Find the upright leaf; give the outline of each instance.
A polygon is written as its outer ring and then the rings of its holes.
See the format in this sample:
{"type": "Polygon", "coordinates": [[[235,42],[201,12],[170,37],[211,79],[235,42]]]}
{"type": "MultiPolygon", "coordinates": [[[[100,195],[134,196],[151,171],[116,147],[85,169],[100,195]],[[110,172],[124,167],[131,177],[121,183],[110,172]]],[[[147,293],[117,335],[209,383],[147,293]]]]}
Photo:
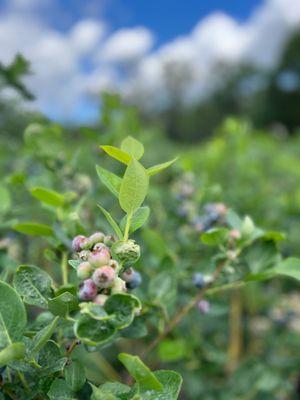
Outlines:
{"type": "Polygon", "coordinates": [[[30,191],[31,195],[43,203],[52,206],[56,207],[60,207],[64,205],[65,201],[65,196],[53,190],[42,187],[35,187],[30,189],[30,191]]]}
{"type": "Polygon", "coordinates": [[[25,303],[43,308],[47,308],[49,299],[52,295],[52,279],[46,272],[35,266],[29,265],[21,265],[17,270],[14,276],[13,283],[15,288],[20,295],[23,299],[25,303]]]}
{"type": "Polygon", "coordinates": [[[291,257],[286,259],[281,262],[271,271],[275,273],[275,274],[287,276],[295,279],[300,280],[300,259],[291,257]]]}
{"type": "Polygon", "coordinates": [[[78,361],[72,361],[71,364],[66,367],[64,373],[65,371],[65,379],[68,386],[72,391],[76,392],[80,390],[84,385],[86,381],[86,375],[84,366],[78,361]]]}
{"type": "Polygon", "coordinates": [[[21,338],[23,333],[26,326],[27,321],[25,307],[16,291],[6,283],[0,281],[0,347],[4,347],[10,344],[15,341],[19,341],[21,338]]]}
{"type": "Polygon", "coordinates": [[[129,154],[122,150],[116,147],[107,145],[104,145],[100,146],[100,148],[105,151],[108,155],[117,160],[127,165],[129,164],[131,160],[131,156],[129,154]]]}
{"type": "Polygon", "coordinates": [[[132,156],[133,157],[137,160],[138,160],[143,156],[144,152],[144,148],[143,144],[131,136],[127,136],[122,142],[121,145],[121,149],[132,156]]]}
{"type": "Polygon", "coordinates": [[[150,176],[154,175],[162,171],[172,165],[177,159],[177,157],[169,161],[153,166],[147,169],[147,174],[150,176]]]}
{"type": "Polygon", "coordinates": [[[163,388],[163,386],[151,371],[140,359],[139,357],[130,355],[125,353],[121,353],[118,357],[119,359],[137,383],[139,387],[140,392],[151,390],[161,391],[163,388]]]}
{"type": "Polygon", "coordinates": [[[119,239],[121,239],[123,235],[121,230],[116,222],[108,211],[104,209],[101,205],[98,204],[98,206],[104,215],[111,226],[113,228],[119,239]]]}
{"type": "Polygon", "coordinates": [[[51,323],[37,333],[34,337],[32,341],[31,349],[31,353],[34,354],[38,353],[46,344],[53,334],[57,325],[59,317],[55,317],[51,323]]]}
{"type": "Polygon", "coordinates": [[[15,360],[18,360],[24,358],[25,354],[25,344],[21,342],[17,342],[9,345],[1,351],[0,352],[0,367],[6,366],[9,363],[15,360]]]}
{"type": "MultiPolygon", "coordinates": [[[[147,221],[149,217],[150,213],[150,209],[147,205],[143,207],[139,207],[134,213],[131,220],[130,231],[128,232],[132,233],[134,232],[143,226],[147,221]]],[[[125,229],[127,219],[127,215],[122,220],[120,225],[123,230],[125,229]]]]}
{"type": "Polygon", "coordinates": [[[101,181],[111,192],[113,194],[118,198],[122,180],[120,177],[109,171],[97,165],[96,169],[98,176],[101,181]]]}
{"type": "Polygon", "coordinates": [[[146,196],[148,189],[149,182],[149,178],[145,169],[136,159],[132,159],[129,164],[125,172],[120,189],[119,200],[121,208],[128,214],[133,214],[142,204],[146,196]]]}

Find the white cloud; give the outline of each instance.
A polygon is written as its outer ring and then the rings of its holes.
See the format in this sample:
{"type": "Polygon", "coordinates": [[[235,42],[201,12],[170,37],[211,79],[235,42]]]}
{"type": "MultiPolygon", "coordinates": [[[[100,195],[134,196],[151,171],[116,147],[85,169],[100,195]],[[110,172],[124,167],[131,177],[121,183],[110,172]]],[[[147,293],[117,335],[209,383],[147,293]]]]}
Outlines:
{"type": "Polygon", "coordinates": [[[262,67],[270,67],[275,63],[287,38],[293,30],[300,26],[300,2],[293,0],[266,0],[246,22],[240,23],[224,13],[214,13],[200,21],[188,35],[178,37],[153,51],[154,34],[145,27],[126,28],[110,33],[104,20],[82,19],[65,31],[59,31],[48,24],[45,20],[45,11],[41,14],[37,9],[51,7],[50,0],[10,0],[0,19],[0,60],[9,63],[17,52],[21,52],[31,61],[34,74],[26,79],[27,84],[37,97],[36,106],[48,113],[69,119],[80,119],[78,111],[88,98],[95,99],[99,91],[105,89],[120,90],[125,96],[135,99],[141,105],[151,109],[163,106],[180,94],[186,103],[200,97],[214,86],[218,80],[216,69],[219,63],[236,63],[246,61],[262,67]]]}
{"type": "Polygon", "coordinates": [[[103,58],[105,61],[119,63],[127,63],[136,62],[142,58],[151,48],[153,44],[153,36],[151,32],[147,29],[143,27],[135,27],[137,28],[125,29],[121,29],[116,32],[108,39],[99,55],[99,58],[103,58]]]}

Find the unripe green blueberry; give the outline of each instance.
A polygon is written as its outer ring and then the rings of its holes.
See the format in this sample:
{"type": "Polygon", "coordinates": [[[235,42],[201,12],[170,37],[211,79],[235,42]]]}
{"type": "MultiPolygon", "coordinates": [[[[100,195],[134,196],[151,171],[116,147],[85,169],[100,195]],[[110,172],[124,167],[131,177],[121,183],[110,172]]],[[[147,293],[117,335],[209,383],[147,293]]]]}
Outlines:
{"type": "Polygon", "coordinates": [[[73,251],[78,252],[80,252],[81,248],[81,244],[86,241],[86,237],[82,235],[79,235],[75,237],[74,238],[72,242],[72,247],[73,251]]]}
{"type": "Polygon", "coordinates": [[[95,245],[97,243],[102,243],[105,237],[104,233],[100,232],[96,232],[93,234],[88,238],[91,246],[95,245]]]}
{"type": "Polygon", "coordinates": [[[82,250],[79,254],[79,258],[83,261],[87,261],[89,257],[91,254],[92,253],[88,250],[82,250]]]}
{"type": "Polygon", "coordinates": [[[91,245],[89,239],[90,238],[85,238],[80,244],[81,251],[82,250],[90,250],[92,246],[91,245]]]}
{"type": "Polygon", "coordinates": [[[96,285],[92,279],[86,279],[80,284],[79,289],[79,298],[84,301],[87,301],[92,300],[96,297],[98,289],[96,285]]]}
{"type": "Polygon", "coordinates": [[[88,260],[93,267],[96,268],[106,265],[108,265],[109,262],[111,257],[110,254],[109,250],[106,248],[102,248],[101,250],[94,252],[91,253],[88,259],[88,260]]]}
{"type": "Polygon", "coordinates": [[[127,267],[134,263],[139,259],[140,255],[140,246],[133,240],[129,240],[127,241],[120,241],[115,243],[112,247],[112,253],[114,258],[115,258],[123,264],[123,266],[127,267]]]}
{"type": "Polygon", "coordinates": [[[79,265],[77,269],[77,274],[78,278],[83,280],[89,278],[91,274],[92,270],[92,268],[89,262],[85,261],[80,264],[79,265]]]}
{"type": "Polygon", "coordinates": [[[101,305],[99,306],[104,306],[105,303],[108,298],[108,296],[103,294],[99,294],[94,298],[93,302],[96,304],[101,305]]]}
{"type": "Polygon", "coordinates": [[[115,238],[111,235],[107,235],[109,236],[105,236],[104,240],[104,244],[110,247],[115,243],[115,238]]]}
{"type": "Polygon", "coordinates": [[[97,252],[103,249],[103,248],[107,248],[107,247],[104,243],[98,242],[93,246],[93,252],[97,252]]]}
{"type": "Polygon", "coordinates": [[[111,290],[111,294],[123,293],[127,291],[126,284],[126,282],[119,277],[116,277],[113,283],[112,289],[111,290]]]}
{"type": "Polygon", "coordinates": [[[108,265],[112,267],[114,270],[118,272],[120,268],[120,266],[118,262],[116,260],[112,259],[110,260],[108,265]]]}
{"type": "Polygon", "coordinates": [[[92,278],[95,284],[100,288],[106,288],[111,287],[116,276],[115,270],[111,267],[106,265],[106,266],[101,267],[96,269],[93,274],[92,278]]]}

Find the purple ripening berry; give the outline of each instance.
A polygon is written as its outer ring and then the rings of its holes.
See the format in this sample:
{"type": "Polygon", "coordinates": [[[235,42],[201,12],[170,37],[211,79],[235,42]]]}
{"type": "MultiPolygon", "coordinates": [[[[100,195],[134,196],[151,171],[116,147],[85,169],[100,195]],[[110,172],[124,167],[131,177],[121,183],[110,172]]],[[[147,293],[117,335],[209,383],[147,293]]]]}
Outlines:
{"type": "Polygon", "coordinates": [[[81,244],[86,240],[86,237],[82,235],[79,235],[75,237],[74,238],[72,242],[72,247],[73,251],[78,252],[80,252],[81,248],[81,244]]]}
{"type": "Polygon", "coordinates": [[[111,257],[110,252],[108,248],[103,248],[98,251],[93,251],[90,255],[88,259],[88,260],[93,267],[96,268],[106,265],[108,265],[109,262],[111,257]]]}
{"type": "Polygon", "coordinates": [[[98,289],[96,285],[92,279],[86,279],[80,284],[79,289],[79,298],[84,301],[86,301],[93,300],[97,294],[98,289]]]}
{"type": "Polygon", "coordinates": [[[209,301],[205,300],[200,300],[198,303],[198,307],[199,311],[203,314],[205,314],[209,313],[210,309],[210,305],[209,301]]]}
{"type": "Polygon", "coordinates": [[[83,280],[89,278],[91,274],[92,270],[92,268],[89,262],[85,261],[85,262],[80,263],[77,269],[77,275],[79,279],[83,280]]]}
{"type": "Polygon", "coordinates": [[[112,267],[108,266],[102,266],[104,267],[97,268],[94,272],[92,278],[95,284],[100,288],[106,288],[111,287],[116,276],[115,270],[112,267]]]}

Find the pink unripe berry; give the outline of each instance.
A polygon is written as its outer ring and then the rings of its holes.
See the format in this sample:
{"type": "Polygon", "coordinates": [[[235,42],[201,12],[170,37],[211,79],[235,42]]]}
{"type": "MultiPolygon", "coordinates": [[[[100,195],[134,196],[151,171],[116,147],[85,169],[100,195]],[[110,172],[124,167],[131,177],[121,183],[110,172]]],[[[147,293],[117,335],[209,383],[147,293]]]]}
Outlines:
{"type": "Polygon", "coordinates": [[[112,285],[116,275],[115,271],[112,267],[108,266],[102,266],[104,267],[97,268],[94,272],[92,278],[96,285],[101,288],[107,288],[111,286],[112,285]]]}
{"type": "Polygon", "coordinates": [[[206,300],[200,300],[198,303],[198,307],[199,311],[203,314],[207,314],[210,310],[210,303],[206,300]]]}
{"type": "Polygon", "coordinates": [[[81,244],[86,240],[86,237],[82,235],[79,235],[75,237],[74,238],[72,242],[72,247],[73,251],[78,252],[80,252],[81,248],[81,244]]]}
{"type": "Polygon", "coordinates": [[[128,268],[128,269],[124,271],[121,275],[121,278],[126,282],[130,282],[133,276],[134,272],[132,268],[128,268]]]}
{"type": "Polygon", "coordinates": [[[91,265],[87,262],[86,261],[79,264],[79,265],[77,269],[77,275],[79,279],[86,279],[90,277],[92,270],[92,269],[91,265]]]}
{"type": "Polygon", "coordinates": [[[89,257],[88,260],[93,267],[96,268],[103,266],[108,265],[109,262],[111,257],[110,258],[110,253],[108,249],[106,248],[104,248],[100,250],[95,252],[92,252],[89,257]]]}
{"type": "Polygon", "coordinates": [[[93,302],[96,304],[101,305],[99,306],[104,306],[105,303],[108,298],[108,296],[103,294],[99,294],[94,298],[93,302]]]}
{"type": "Polygon", "coordinates": [[[87,279],[83,281],[79,288],[79,298],[82,300],[86,301],[93,300],[97,294],[98,289],[96,285],[92,279],[87,279]]]}
{"type": "Polygon", "coordinates": [[[100,243],[103,242],[103,241],[105,237],[104,233],[100,232],[96,232],[89,237],[89,241],[91,245],[92,246],[96,244],[96,243],[100,243]]]}
{"type": "Polygon", "coordinates": [[[231,238],[235,240],[237,240],[241,238],[241,234],[239,230],[235,229],[232,229],[229,233],[230,238],[231,238]]]}
{"type": "Polygon", "coordinates": [[[107,248],[107,246],[103,243],[97,242],[93,247],[93,252],[97,252],[105,248],[107,248]]]}

